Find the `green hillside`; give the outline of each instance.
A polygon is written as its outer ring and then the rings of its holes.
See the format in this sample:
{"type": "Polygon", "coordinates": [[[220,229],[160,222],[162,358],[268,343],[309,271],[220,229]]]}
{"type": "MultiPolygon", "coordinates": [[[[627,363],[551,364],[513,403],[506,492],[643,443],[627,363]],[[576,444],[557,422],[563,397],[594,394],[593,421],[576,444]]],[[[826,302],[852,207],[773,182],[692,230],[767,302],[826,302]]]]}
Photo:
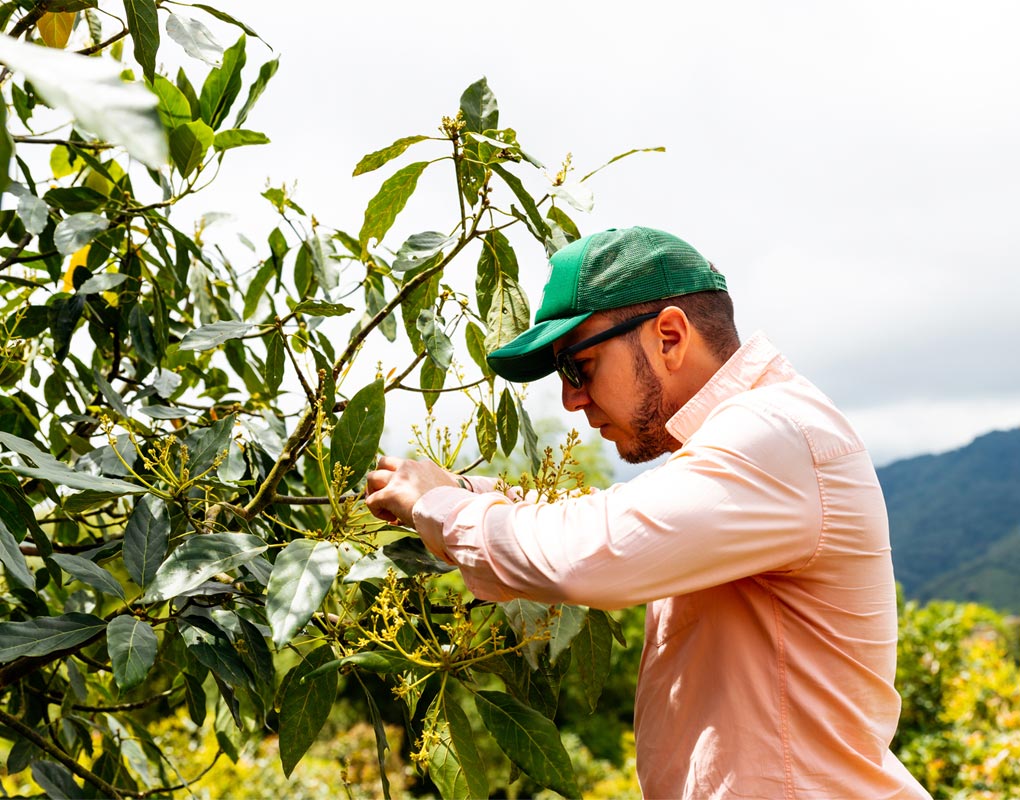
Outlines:
{"type": "Polygon", "coordinates": [[[907,597],[926,600],[935,598],[978,601],[1005,610],[1020,612],[1020,429],[992,432],[955,451],[898,461],[877,471],[888,505],[895,570],[907,597]]]}

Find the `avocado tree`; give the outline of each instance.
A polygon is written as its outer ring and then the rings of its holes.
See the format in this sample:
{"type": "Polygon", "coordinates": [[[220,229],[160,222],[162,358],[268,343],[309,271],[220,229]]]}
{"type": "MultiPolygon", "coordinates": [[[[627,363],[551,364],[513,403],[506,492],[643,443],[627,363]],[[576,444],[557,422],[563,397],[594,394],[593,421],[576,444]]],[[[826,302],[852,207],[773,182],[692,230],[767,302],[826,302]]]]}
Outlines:
{"type": "MultiPolygon", "coordinates": [[[[483,78],[470,86],[435,130],[407,136],[361,159],[354,176],[385,172],[358,228],[329,227],[304,210],[284,185],[263,192],[279,223],[257,238],[245,263],[204,245],[201,224],[188,233],[170,218],[178,201],[207,187],[232,150],[270,141],[246,121],[278,69],[276,58],[248,68],[248,56],[263,49],[257,32],[216,7],[159,0],[17,0],[0,4],[3,122],[0,133],[0,576],[0,735],[8,744],[7,773],[25,773],[53,796],[140,797],[186,789],[208,765],[177,763],[147,730],[149,720],[177,715],[194,726],[213,725],[222,754],[235,759],[246,739],[276,732],[284,771],[289,775],[326,721],[341,678],[359,683],[368,672],[382,677],[403,706],[415,763],[446,798],[489,795],[471,720],[479,720],[513,764],[536,784],[573,797],[579,791],[552,717],[565,671],[578,670],[593,709],[607,674],[615,623],[604,611],[524,602],[493,604],[473,599],[409,531],[376,521],[363,504],[363,478],[377,457],[384,429],[402,427],[394,397],[412,395],[426,421],[413,428],[421,453],[460,473],[522,446],[532,466],[526,488],[548,498],[585,488],[570,459],[577,438],[542,453],[519,389],[494,377],[484,356],[529,326],[529,307],[508,229],[518,228],[538,259],[580,236],[569,213],[590,208],[589,174],[577,179],[568,161],[551,175],[500,120],[496,99],[483,78]],[[387,235],[426,171],[445,170],[456,190],[438,227],[392,244],[387,235]],[[157,53],[168,46],[184,51],[188,66],[166,76],[157,69],[157,53]],[[451,432],[433,413],[455,399],[468,418],[451,432]]],[[[388,746],[377,696],[365,689],[381,759],[388,746]]]]}

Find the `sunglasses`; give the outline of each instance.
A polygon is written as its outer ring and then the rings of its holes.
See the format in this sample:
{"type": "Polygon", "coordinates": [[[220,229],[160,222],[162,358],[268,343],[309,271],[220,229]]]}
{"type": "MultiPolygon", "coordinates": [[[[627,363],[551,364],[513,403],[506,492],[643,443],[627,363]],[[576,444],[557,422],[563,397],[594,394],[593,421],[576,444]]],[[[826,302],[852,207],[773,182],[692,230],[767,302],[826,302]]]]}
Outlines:
{"type": "Polygon", "coordinates": [[[555,371],[575,389],[583,388],[584,380],[577,364],[573,357],[577,353],[635,329],[641,324],[658,316],[660,312],[650,312],[630,318],[595,335],[560,350],[554,359],[555,371]]]}

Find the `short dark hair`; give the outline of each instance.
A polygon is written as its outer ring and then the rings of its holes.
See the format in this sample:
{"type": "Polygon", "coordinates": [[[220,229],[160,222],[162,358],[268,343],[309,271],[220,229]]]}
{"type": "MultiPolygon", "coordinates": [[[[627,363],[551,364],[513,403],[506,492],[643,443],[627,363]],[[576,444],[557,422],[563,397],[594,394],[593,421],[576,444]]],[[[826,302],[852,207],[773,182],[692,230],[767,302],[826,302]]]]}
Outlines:
{"type": "MultiPolygon", "coordinates": [[[[706,342],[714,356],[724,363],[741,345],[735,324],[733,302],[728,292],[720,290],[709,290],[635,304],[607,311],[608,318],[615,323],[643,313],[657,312],[673,305],[683,310],[691,323],[706,342]]],[[[626,336],[636,338],[638,329],[626,336]]]]}

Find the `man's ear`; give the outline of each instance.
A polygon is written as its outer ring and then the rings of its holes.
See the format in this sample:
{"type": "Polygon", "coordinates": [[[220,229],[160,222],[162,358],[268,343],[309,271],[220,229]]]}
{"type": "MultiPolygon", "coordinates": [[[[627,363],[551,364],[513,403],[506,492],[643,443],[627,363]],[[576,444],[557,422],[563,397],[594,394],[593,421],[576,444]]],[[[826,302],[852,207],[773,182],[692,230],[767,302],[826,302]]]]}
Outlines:
{"type": "Polygon", "coordinates": [[[677,306],[669,306],[662,310],[652,326],[657,336],[656,354],[662,359],[664,366],[671,371],[677,370],[683,362],[689,346],[693,329],[684,311],[677,306]]]}

